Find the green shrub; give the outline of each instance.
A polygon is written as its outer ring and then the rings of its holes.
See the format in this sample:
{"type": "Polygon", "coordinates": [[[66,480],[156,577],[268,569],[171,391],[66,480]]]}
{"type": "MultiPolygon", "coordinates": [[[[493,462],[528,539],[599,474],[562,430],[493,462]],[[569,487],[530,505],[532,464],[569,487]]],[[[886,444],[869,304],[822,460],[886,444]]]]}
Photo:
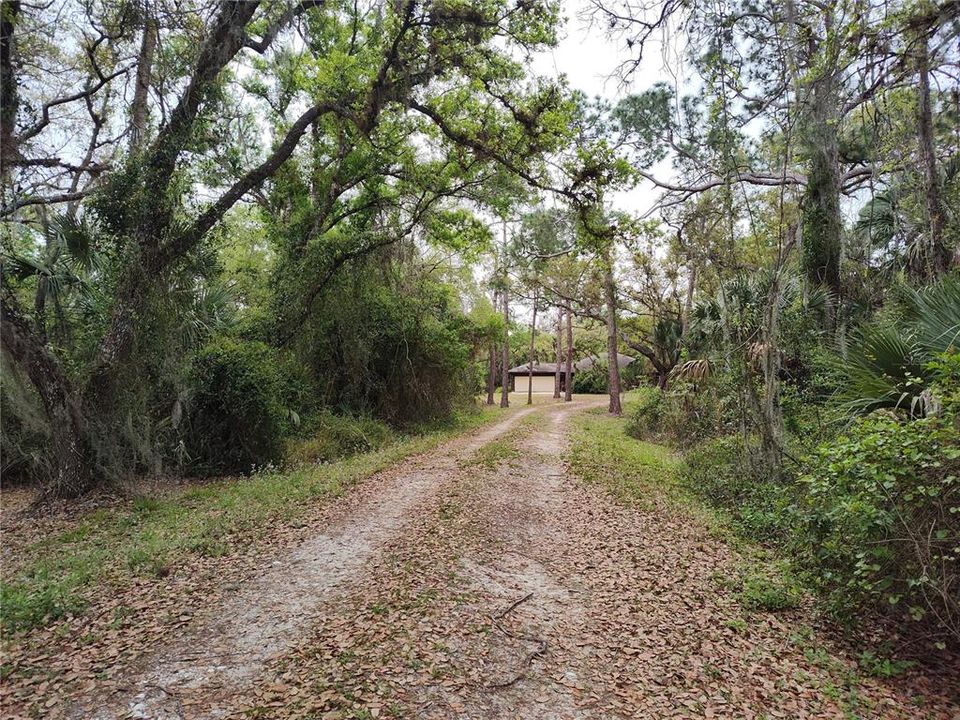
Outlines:
{"type": "Polygon", "coordinates": [[[630,411],[625,429],[627,434],[637,439],[647,439],[657,436],[660,431],[664,405],[663,393],[659,388],[647,386],[638,389],[631,394],[629,402],[627,406],[630,411]]]}
{"type": "Polygon", "coordinates": [[[275,350],[262,343],[221,338],[210,342],[197,353],[192,366],[193,392],[184,442],[191,462],[201,471],[233,472],[246,473],[257,467],[281,460],[283,451],[283,439],[289,425],[298,418],[287,409],[284,401],[289,395],[289,383],[275,350]]]}
{"type": "Polygon", "coordinates": [[[704,442],[690,449],[685,456],[684,481],[691,491],[708,501],[713,506],[727,512],[735,522],[740,532],[750,540],[767,543],[778,542],[789,532],[792,513],[791,505],[793,484],[790,478],[766,472],[761,464],[750,463],[750,450],[740,436],[728,436],[704,442]]]}
{"type": "Polygon", "coordinates": [[[335,414],[326,411],[313,416],[307,424],[308,430],[304,438],[290,441],[287,455],[288,461],[295,464],[315,464],[329,462],[356,454],[380,449],[395,440],[395,435],[387,425],[369,417],[355,417],[335,414]]]}
{"type": "Polygon", "coordinates": [[[739,595],[741,603],[747,610],[760,610],[770,612],[775,612],[794,608],[798,606],[803,596],[802,587],[790,570],[783,562],[772,565],[751,565],[742,577],[742,588],[739,595]]]}
{"type": "Polygon", "coordinates": [[[801,481],[805,492],[797,509],[801,525],[795,549],[839,617],[852,617],[867,606],[905,614],[919,620],[931,615],[939,629],[960,637],[960,413],[960,354],[954,354],[930,365],[936,379],[934,397],[942,406],[939,415],[908,421],[882,413],[855,422],[847,433],[820,449],[801,481]]]}
{"type": "Polygon", "coordinates": [[[717,381],[697,386],[690,382],[679,380],[666,392],[652,386],[641,387],[631,396],[637,399],[628,406],[629,414],[627,433],[641,439],[655,439],[682,448],[690,447],[710,438],[724,434],[732,427],[728,405],[716,388],[717,381]]]}
{"type": "Polygon", "coordinates": [[[639,360],[631,363],[621,368],[620,372],[621,388],[625,391],[633,390],[640,387],[645,380],[645,363],[639,360]]]}
{"type": "Polygon", "coordinates": [[[574,373],[572,388],[573,392],[577,394],[604,394],[608,392],[608,388],[609,370],[606,363],[597,362],[592,366],[586,369],[574,373]]]}

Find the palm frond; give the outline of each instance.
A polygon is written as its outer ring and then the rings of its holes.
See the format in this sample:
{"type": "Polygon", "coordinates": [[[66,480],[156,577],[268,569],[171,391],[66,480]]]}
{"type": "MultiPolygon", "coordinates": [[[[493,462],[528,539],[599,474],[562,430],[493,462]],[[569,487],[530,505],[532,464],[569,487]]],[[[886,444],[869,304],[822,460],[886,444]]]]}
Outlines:
{"type": "Polygon", "coordinates": [[[901,303],[903,307],[903,320],[912,330],[921,346],[931,355],[946,352],[952,348],[956,349],[960,343],[960,276],[955,275],[944,278],[937,282],[922,289],[904,288],[901,293],[901,303]]]}
{"type": "Polygon", "coordinates": [[[928,383],[924,360],[926,355],[913,334],[901,327],[884,323],[864,326],[849,339],[847,358],[836,357],[835,366],[847,379],[838,397],[844,407],[856,415],[880,409],[903,410],[914,416],[922,412],[922,394],[928,383]]]}

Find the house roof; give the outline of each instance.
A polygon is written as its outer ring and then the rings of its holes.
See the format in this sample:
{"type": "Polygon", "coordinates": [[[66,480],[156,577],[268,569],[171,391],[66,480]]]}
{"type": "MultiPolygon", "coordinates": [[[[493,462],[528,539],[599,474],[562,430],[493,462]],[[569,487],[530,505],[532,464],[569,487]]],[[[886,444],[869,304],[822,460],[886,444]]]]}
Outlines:
{"type": "MultiPolygon", "coordinates": [[[[603,364],[607,364],[607,353],[599,353],[599,354],[587,356],[574,364],[574,372],[590,369],[598,363],[603,364]]],[[[635,361],[635,358],[622,354],[618,353],[617,358],[618,367],[622,368],[635,361]]]]}
{"type": "MultiPolygon", "coordinates": [[[[588,370],[598,363],[605,364],[607,360],[607,353],[587,356],[573,364],[573,372],[588,370]]],[[[556,364],[547,362],[543,363],[535,361],[533,365],[533,375],[554,375],[556,371],[556,364]]],[[[530,371],[529,364],[525,363],[507,370],[510,375],[528,375],[530,371]]],[[[622,368],[635,361],[635,358],[618,353],[618,366],[622,368]]],[[[565,374],[565,364],[561,363],[560,369],[561,374],[565,374]]]]}
{"type": "MultiPolygon", "coordinates": [[[[533,365],[533,375],[555,375],[556,371],[556,363],[541,363],[535,361],[533,365]]],[[[525,375],[529,374],[530,370],[528,362],[507,370],[509,374],[520,375],[525,375]]],[[[565,374],[565,365],[561,364],[560,368],[561,374],[565,374]]]]}

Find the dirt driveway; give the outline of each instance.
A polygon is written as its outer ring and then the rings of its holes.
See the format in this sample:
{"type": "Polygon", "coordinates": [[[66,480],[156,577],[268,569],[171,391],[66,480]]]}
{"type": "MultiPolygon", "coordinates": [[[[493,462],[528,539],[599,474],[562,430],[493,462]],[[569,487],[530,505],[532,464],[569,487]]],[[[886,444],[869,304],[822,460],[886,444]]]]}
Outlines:
{"type": "Polygon", "coordinates": [[[359,485],[299,528],[296,542],[283,544],[240,574],[198,590],[212,601],[132,662],[112,666],[110,682],[72,689],[73,696],[49,707],[50,717],[89,718],[489,718],[954,718],[959,710],[933,682],[921,703],[894,684],[855,675],[856,662],[814,632],[808,609],[781,615],[745,612],[723,581],[736,564],[736,555],[695,521],[661,507],[644,510],[619,505],[598,487],[585,487],[565,465],[572,415],[603,403],[599,400],[521,409],[502,422],[401,463],[359,485]]]}

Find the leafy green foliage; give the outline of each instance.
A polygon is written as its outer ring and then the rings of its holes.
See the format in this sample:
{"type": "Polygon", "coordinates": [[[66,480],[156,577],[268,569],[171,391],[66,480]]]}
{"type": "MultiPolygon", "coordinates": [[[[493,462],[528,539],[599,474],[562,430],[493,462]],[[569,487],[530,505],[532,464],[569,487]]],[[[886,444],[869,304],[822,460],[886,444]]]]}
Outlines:
{"type": "Polygon", "coordinates": [[[742,588],[739,594],[740,600],[746,609],[770,612],[776,612],[797,607],[803,596],[802,586],[787,567],[781,563],[777,566],[751,566],[744,573],[742,579],[742,588]]]}
{"type": "Polygon", "coordinates": [[[608,368],[606,363],[597,362],[587,369],[576,372],[573,377],[573,392],[577,394],[603,394],[608,392],[608,368]]]}
{"type": "Polygon", "coordinates": [[[764,468],[759,468],[750,462],[750,455],[739,436],[726,436],[696,444],[685,453],[684,482],[691,491],[715,507],[729,513],[739,532],[749,540],[763,543],[780,542],[790,530],[792,493],[789,486],[781,478],[769,477],[764,468]]]}
{"type": "Polygon", "coordinates": [[[638,389],[632,396],[632,401],[630,405],[630,412],[625,430],[628,435],[637,439],[647,439],[654,436],[660,430],[663,411],[663,393],[658,388],[647,386],[638,389]]]}
{"type": "Polygon", "coordinates": [[[207,343],[194,360],[192,371],[194,390],[188,417],[189,431],[186,435],[186,450],[192,462],[201,468],[231,472],[248,473],[257,467],[281,460],[283,450],[283,437],[291,421],[285,399],[289,396],[287,380],[275,351],[264,344],[223,338],[207,343]]]}
{"type": "Polygon", "coordinates": [[[395,441],[397,437],[388,426],[369,417],[354,417],[346,415],[337,415],[325,410],[310,417],[301,433],[304,437],[290,442],[286,458],[289,464],[320,464],[330,462],[356,454],[378,450],[395,441]]]}
{"type": "Polygon", "coordinates": [[[653,439],[686,448],[694,446],[728,431],[732,422],[728,408],[723,403],[725,389],[718,380],[711,380],[695,384],[678,378],[667,391],[647,386],[638,388],[632,397],[638,400],[630,403],[629,420],[626,433],[638,439],[653,439]]]}
{"type": "Polygon", "coordinates": [[[852,337],[846,355],[835,359],[835,368],[844,378],[837,399],[854,413],[864,413],[883,408],[900,411],[912,417],[921,417],[936,409],[930,405],[929,389],[933,379],[931,360],[936,355],[957,347],[960,336],[960,276],[954,275],[921,289],[902,288],[893,318],[874,321],[860,328],[852,337]]]}
{"type": "Polygon", "coordinates": [[[890,416],[876,415],[856,421],[847,433],[818,452],[809,471],[800,479],[805,490],[797,506],[801,532],[796,548],[838,614],[849,615],[865,605],[918,619],[931,615],[939,629],[960,636],[960,434],[960,355],[951,354],[933,364],[934,388],[943,405],[938,415],[906,422],[890,416]]]}

